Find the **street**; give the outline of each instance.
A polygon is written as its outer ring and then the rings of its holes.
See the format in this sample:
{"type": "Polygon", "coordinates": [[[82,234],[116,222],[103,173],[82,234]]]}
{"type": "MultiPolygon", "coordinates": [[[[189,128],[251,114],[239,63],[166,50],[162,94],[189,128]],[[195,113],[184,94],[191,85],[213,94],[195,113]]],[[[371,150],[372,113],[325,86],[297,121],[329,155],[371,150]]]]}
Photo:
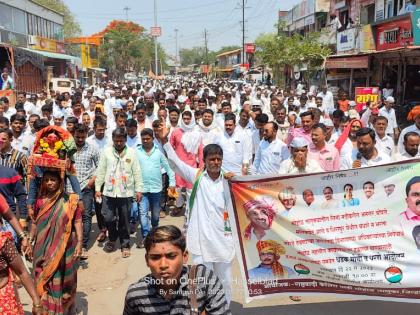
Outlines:
{"type": "MultiPolygon", "coordinates": [[[[145,250],[132,247],[130,259],[122,259],[119,251],[107,255],[96,242],[90,246],[88,263],[82,262],[78,272],[77,309],[79,315],[113,315],[122,314],[124,303],[124,299],[128,286],[149,272],[144,259],[145,250]]],[[[416,314],[419,308],[417,304],[375,301],[365,300],[366,301],[316,296],[303,296],[301,302],[293,302],[287,297],[279,297],[255,301],[245,305],[240,285],[240,280],[233,284],[233,301],[230,306],[233,314],[249,315],[253,314],[266,315],[282,314],[289,315],[340,315],[369,314],[394,315],[396,311],[400,314],[416,314]]],[[[25,315],[29,315],[32,305],[26,292],[23,288],[19,290],[25,310],[25,315]]],[[[173,224],[180,227],[182,223],[182,218],[168,216],[161,220],[162,224],[173,224]]],[[[234,279],[240,279],[240,275],[237,261],[235,260],[233,275],[234,279]]],[[[91,240],[95,238],[97,231],[94,223],[91,240]]]]}

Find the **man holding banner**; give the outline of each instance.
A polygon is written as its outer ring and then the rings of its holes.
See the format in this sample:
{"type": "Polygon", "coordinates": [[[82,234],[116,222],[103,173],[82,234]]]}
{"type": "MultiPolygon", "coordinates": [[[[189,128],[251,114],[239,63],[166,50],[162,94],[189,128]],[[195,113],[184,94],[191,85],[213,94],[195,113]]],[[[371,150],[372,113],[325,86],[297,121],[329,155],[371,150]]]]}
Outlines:
{"type": "Polygon", "coordinates": [[[174,170],[183,178],[187,181],[193,184],[188,210],[187,227],[186,231],[187,247],[188,251],[192,254],[192,260],[194,264],[203,264],[208,268],[212,269],[221,281],[229,304],[231,299],[231,288],[232,262],[235,255],[234,245],[227,210],[227,202],[224,189],[225,180],[231,178],[235,175],[231,173],[224,173],[221,168],[223,157],[223,150],[218,144],[211,144],[206,146],[203,151],[204,161],[204,168],[202,169],[192,167],[180,160],[173,148],[168,141],[169,130],[162,119],[161,125],[158,131],[159,138],[167,155],[169,161],[174,170]]]}

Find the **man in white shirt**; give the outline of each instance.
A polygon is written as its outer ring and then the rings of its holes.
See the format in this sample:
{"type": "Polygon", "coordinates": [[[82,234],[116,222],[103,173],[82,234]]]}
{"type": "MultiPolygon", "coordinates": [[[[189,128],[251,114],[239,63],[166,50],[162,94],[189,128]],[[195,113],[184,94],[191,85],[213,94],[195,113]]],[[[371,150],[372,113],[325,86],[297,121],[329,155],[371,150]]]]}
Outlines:
{"type": "Polygon", "coordinates": [[[174,167],[176,172],[189,182],[194,183],[196,188],[192,193],[188,211],[188,225],[186,231],[187,249],[192,255],[192,260],[194,264],[203,264],[207,267],[211,268],[221,281],[223,285],[228,303],[230,303],[231,297],[231,288],[232,262],[235,256],[234,244],[231,232],[228,216],[226,210],[226,204],[224,186],[225,182],[225,178],[231,178],[233,174],[223,174],[221,166],[226,154],[221,147],[215,144],[208,145],[204,150],[204,162],[205,166],[204,171],[190,166],[181,161],[168,141],[168,137],[169,131],[162,121],[160,130],[159,137],[168,156],[168,160],[174,167]]]}
{"type": "Polygon", "coordinates": [[[411,159],[420,158],[420,153],[419,149],[420,141],[420,136],[418,133],[414,132],[409,132],[404,135],[404,143],[403,141],[404,148],[404,152],[400,153],[398,153],[394,156],[394,160],[397,161],[401,161],[411,159]]]}
{"type": "Polygon", "coordinates": [[[420,136],[420,105],[417,105],[412,109],[408,115],[407,120],[410,121],[414,121],[414,124],[403,129],[399,137],[398,146],[398,152],[403,153],[404,151],[403,141],[406,133],[413,131],[419,134],[420,136]]]}
{"type": "Polygon", "coordinates": [[[330,114],[334,111],[335,107],[334,105],[334,101],[332,92],[328,91],[328,87],[324,85],[321,92],[317,94],[317,97],[322,97],[323,101],[322,100],[322,105],[325,110],[325,113],[330,114]]]}
{"type": "Polygon", "coordinates": [[[196,124],[195,129],[200,132],[202,140],[203,145],[204,147],[209,144],[216,143],[217,139],[221,137],[222,133],[222,131],[219,127],[214,119],[214,112],[210,109],[205,109],[203,113],[203,116],[201,120],[196,124]]]}
{"type": "Polygon", "coordinates": [[[0,97],[0,101],[3,105],[3,117],[5,117],[9,119],[9,122],[12,115],[16,114],[16,110],[14,107],[10,107],[10,102],[8,98],[6,97],[2,97],[1,99],[0,97]]]}
{"type": "Polygon", "coordinates": [[[263,140],[261,141],[256,153],[253,165],[253,171],[257,174],[275,174],[278,172],[281,162],[289,158],[290,154],[286,144],[282,141],[277,138],[278,125],[273,122],[268,122],[263,129],[263,140]]]}
{"type": "Polygon", "coordinates": [[[386,130],[386,134],[396,140],[398,139],[399,134],[399,130],[396,118],[395,111],[393,107],[395,103],[395,99],[391,96],[387,96],[384,102],[384,107],[382,107],[379,111],[379,115],[382,116],[386,117],[388,120],[388,125],[386,130]]]}
{"type": "Polygon", "coordinates": [[[137,121],[134,119],[128,119],[126,122],[125,127],[127,131],[127,146],[132,148],[136,150],[138,145],[141,145],[141,138],[139,137],[137,121]]]}
{"type": "Polygon", "coordinates": [[[248,167],[252,157],[252,146],[249,137],[243,132],[236,129],[236,116],[232,113],[230,113],[225,116],[225,131],[221,137],[217,140],[217,144],[220,145],[223,150],[223,162],[222,167],[225,172],[231,172],[238,176],[243,175],[247,175],[248,171],[248,167]]]}
{"type": "Polygon", "coordinates": [[[387,155],[375,147],[376,142],[376,138],[375,131],[370,128],[365,127],[358,130],[356,134],[357,140],[357,147],[358,151],[354,151],[352,158],[353,159],[352,168],[366,167],[385,164],[391,162],[391,158],[387,155]]]}
{"type": "Polygon", "coordinates": [[[395,145],[394,144],[394,139],[390,136],[386,134],[386,132],[388,124],[388,120],[387,118],[383,116],[378,116],[374,121],[373,126],[376,133],[376,148],[391,157],[393,153],[395,145]]]}
{"type": "Polygon", "coordinates": [[[112,141],[105,135],[106,127],[106,121],[105,121],[101,119],[95,119],[93,126],[93,128],[94,134],[91,136],[87,138],[86,142],[90,145],[94,146],[99,152],[103,151],[104,148],[110,144],[112,144],[112,141]]]}

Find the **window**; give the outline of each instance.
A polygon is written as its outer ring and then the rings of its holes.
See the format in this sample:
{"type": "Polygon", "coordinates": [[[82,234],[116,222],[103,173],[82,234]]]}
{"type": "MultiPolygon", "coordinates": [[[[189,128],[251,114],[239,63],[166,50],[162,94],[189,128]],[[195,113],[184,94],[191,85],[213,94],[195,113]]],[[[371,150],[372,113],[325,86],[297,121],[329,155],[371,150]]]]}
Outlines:
{"type": "Polygon", "coordinates": [[[26,34],[26,25],[25,12],[21,10],[14,8],[13,9],[13,30],[18,33],[26,34]]]}
{"type": "Polygon", "coordinates": [[[0,26],[1,26],[8,30],[13,31],[12,14],[12,9],[10,6],[0,3],[0,26]]]}
{"type": "Polygon", "coordinates": [[[375,4],[370,4],[372,5],[362,6],[361,8],[360,19],[361,25],[365,25],[370,23],[374,21],[375,15],[375,4]]]}

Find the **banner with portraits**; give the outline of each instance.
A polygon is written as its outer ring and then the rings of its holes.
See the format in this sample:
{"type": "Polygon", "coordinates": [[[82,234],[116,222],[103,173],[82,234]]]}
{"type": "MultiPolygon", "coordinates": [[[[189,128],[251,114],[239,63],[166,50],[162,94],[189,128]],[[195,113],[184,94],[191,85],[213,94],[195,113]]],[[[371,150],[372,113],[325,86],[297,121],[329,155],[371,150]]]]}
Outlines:
{"type": "Polygon", "coordinates": [[[229,182],[230,200],[229,207],[232,229],[236,242],[237,256],[239,260],[246,300],[261,297],[270,297],[276,294],[299,295],[338,294],[362,298],[420,302],[420,159],[385,165],[337,172],[275,177],[238,177],[229,182]]]}

